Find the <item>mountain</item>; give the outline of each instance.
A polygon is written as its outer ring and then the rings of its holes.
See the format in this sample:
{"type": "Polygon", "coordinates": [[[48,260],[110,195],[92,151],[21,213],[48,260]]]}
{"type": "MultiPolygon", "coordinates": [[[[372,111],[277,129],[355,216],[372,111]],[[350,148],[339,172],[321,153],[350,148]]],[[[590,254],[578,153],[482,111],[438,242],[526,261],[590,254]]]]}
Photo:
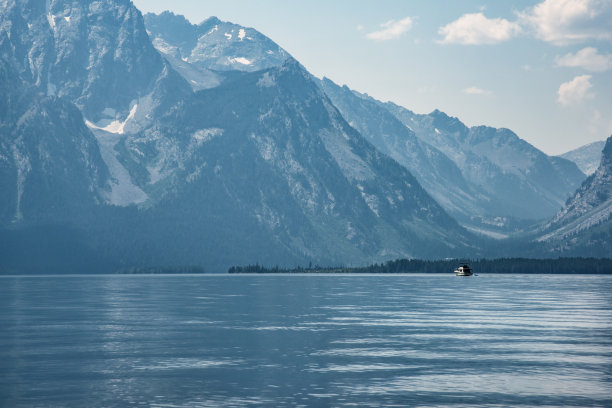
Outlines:
{"type": "Polygon", "coordinates": [[[310,74],[293,59],[288,59],[282,66],[239,76],[215,88],[195,93],[166,114],[149,130],[126,138],[121,149],[128,167],[150,171],[143,179],[143,189],[148,182],[150,191],[163,188],[167,191],[149,211],[158,224],[170,218],[195,234],[202,234],[197,230],[232,231],[232,243],[217,241],[213,247],[223,247],[224,262],[236,262],[247,247],[258,247],[264,237],[272,241],[275,255],[262,247],[250,260],[282,259],[334,263],[363,263],[398,257],[450,255],[477,251],[470,236],[426,193],[408,171],[377,150],[346,122],[313,80],[310,74]]]}
{"type": "Polygon", "coordinates": [[[562,158],[548,156],[520,138],[510,130],[479,126],[468,128],[458,119],[437,110],[427,115],[416,114],[404,108],[389,102],[380,105],[385,107],[417,135],[419,139],[433,146],[442,152],[456,164],[462,175],[485,200],[490,199],[489,207],[495,210],[494,214],[502,218],[511,217],[526,220],[542,219],[552,217],[584,179],[584,175],[573,162],[562,158]]]}
{"type": "Polygon", "coordinates": [[[347,121],[381,151],[389,156],[408,169],[431,195],[454,217],[464,225],[476,231],[497,237],[503,237],[502,232],[508,232],[503,228],[499,228],[499,214],[495,214],[494,197],[487,196],[472,185],[464,178],[460,169],[452,160],[435,147],[423,141],[409,128],[391,113],[386,107],[367,95],[356,92],[345,86],[340,87],[325,77],[319,84],[347,121]]]}
{"type": "Polygon", "coordinates": [[[349,123],[363,134],[372,144],[410,170],[429,193],[454,217],[467,227],[475,231],[500,238],[535,219],[552,216],[584,177],[572,164],[562,159],[547,156],[522,140],[509,130],[483,127],[468,128],[457,119],[436,111],[429,115],[418,115],[391,103],[386,104],[324,78],[320,83],[327,94],[349,123]]]}
{"type": "Polygon", "coordinates": [[[158,15],[150,13],[145,15],[145,23],[154,45],[183,77],[188,80],[195,90],[207,89],[219,85],[225,76],[223,72],[230,71],[253,72],[268,68],[281,66],[290,55],[270,39],[254,29],[227,22],[221,21],[215,17],[211,17],[197,25],[192,24],[182,16],[167,11],[158,15]]]}
{"type": "Polygon", "coordinates": [[[398,258],[478,255],[478,242],[432,199],[408,170],[374,148],[359,132],[350,127],[300,63],[287,56],[260,71],[247,67],[241,71],[211,71],[212,66],[225,69],[214,53],[232,53],[244,45],[224,43],[209,49],[207,44],[218,30],[224,34],[214,41],[231,41],[225,32],[250,47],[266,47],[265,59],[256,59],[256,53],[236,55],[264,65],[273,60],[267,52],[271,46],[249,31],[208,20],[198,26],[208,38],[198,37],[187,63],[219,76],[218,85],[196,91],[153,46],[144,27],[144,19],[128,0],[74,1],[0,0],[0,49],[2,53],[0,110],[0,180],[3,188],[0,233],[0,267],[3,271],[66,272],[104,271],[133,266],[203,265],[209,270],[222,270],[233,264],[253,263],[289,265],[311,261],[326,264],[361,264],[398,258]]]}
{"type": "Polygon", "coordinates": [[[106,126],[114,122],[123,122],[129,117],[131,122],[125,126],[139,127],[144,125],[157,110],[165,110],[189,90],[189,86],[158,53],[149,40],[142,16],[129,0],[110,0],[73,2],[64,0],[0,0],[0,26],[9,38],[18,64],[21,77],[50,96],[62,97],[76,104],[88,120],[101,126],[106,126]]]}
{"type": "Polygon", "coordinates": [[[578,254],[582,256],[609,256],[612,250],[612,135],[605,143],[599,167],[581,186],[567,202],[566,206],[544,227],[543,232],[538,240],[549,244],[555,252],[578,254]]]}
{"type": "Polygon", "coordinates": [[[569,160],[575,163],[580,169],[584,173],[588,176],[592,175],[597,169],[601,160],[602,151],[605,145],[605,141],[598,141],[585,145],[561,155],[559,157],[569,160]]]}
{"type": "Polygon", "coordinates": [[[0,203],[0,224],[8,226],[22,222],[29,224],[73,221],[84,218],[100,199],[106,187],[108,172],[97,148],[97,142],[83,122],[81,112],[72,104],[60,98],[39,93],[35,87],[22,80],[9,40],[5,33],[0,33],[0,188],[3,192],[0,203]]]}

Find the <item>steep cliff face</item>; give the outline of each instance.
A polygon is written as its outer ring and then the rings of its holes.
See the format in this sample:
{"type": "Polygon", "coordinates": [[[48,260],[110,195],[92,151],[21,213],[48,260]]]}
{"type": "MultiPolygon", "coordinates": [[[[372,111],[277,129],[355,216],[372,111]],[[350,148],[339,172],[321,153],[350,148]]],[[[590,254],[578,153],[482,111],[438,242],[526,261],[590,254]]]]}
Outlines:
{"type": "Polygon", "coordinates": [[[589,251],[602,246],[612,248],[612,151],[612,136],[607,140],[603,150],[600,164],[596,171],[587,179],[567,202],[565,206],[544,229],[544,234],[538,239],[541,241],[557,243],[553,244],[558,249],[578,251],[583,250],[589,251]]]}
{"type": "Polygon", "coordinates": [[[0,199],[0,227],[23,224],[75,222],[87,217],[92,208],[99,204],[107,186],[108,172],[98,150],[97,142],[85,124],[79,110],[69,102],[63,99],[42,94],[33,86],[22,79],[7,36],[0,33],[0,188],[3,192],[0,199]]]}
{"type": "Polygon", "coordinates": [[[77,105],[85,117],[93,122],[124,120],[132,113],[132,122],[146,122],[146,117],[157,109],[170,106],[189,89],[187,83],[169,67],[152,45],[147,34],[142,16],[129,0],[92,0],[80,1],[58,0],[39,1],[33,0],[4,0],[0,14],[0,27],[6,32],[14,52],[20,76],[50,96],[64,97],[77,105]]]}

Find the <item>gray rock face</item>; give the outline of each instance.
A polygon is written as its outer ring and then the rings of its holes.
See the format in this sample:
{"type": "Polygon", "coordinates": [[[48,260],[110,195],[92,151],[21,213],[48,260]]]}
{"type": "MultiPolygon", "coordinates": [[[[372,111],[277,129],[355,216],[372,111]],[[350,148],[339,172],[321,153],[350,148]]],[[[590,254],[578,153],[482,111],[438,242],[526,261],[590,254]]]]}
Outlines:
{"type": "Polygon", "coordinates": [[[31,0],[3,0],[0,6],[0,26],[8,35],[18,63],[21,76],[50,96],[64,97],[77,105],[86,118],[94,122],[124,120],[129,114],[134,105],[147,105],[147,111],[138,116],[144,117],[162,105],[174,102],[188,87],[182,78],[174,73],[152,45],[146,32],[142,16],[129,0],[92,0],[80,1],[58,0],[39,1],[31,0]]]}
{"type": "Polygon", "coordinates": [[[80,112],[74,105],[60,98],[40,94],[35,87],[22,80],[7,36],[0,32],[0,188],[2,192],[0,200],[0,227],[57,223],[80,223],[91,215],[91,210],[99,204],[107,187],[108,171],[99,153],[96,140],[85,125],[80,112]]]}
{"type": "Polygon", "coordinates": [[[580,169],[584,173],[588,176],[592,175],[597,169],[600,163],[603,149],[605,145],[605,141],[600,141],[591,143],[561,155],[560,157],[574,162],[580,169]]]}

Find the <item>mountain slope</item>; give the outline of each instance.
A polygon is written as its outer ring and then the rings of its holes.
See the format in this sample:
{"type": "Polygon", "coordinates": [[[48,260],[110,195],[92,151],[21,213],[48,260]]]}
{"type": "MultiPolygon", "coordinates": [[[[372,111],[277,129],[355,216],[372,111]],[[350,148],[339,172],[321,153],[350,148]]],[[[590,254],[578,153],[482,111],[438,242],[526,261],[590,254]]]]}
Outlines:
{"type": "Polygon", "coordinates": [[[351,90],[347,86],[340,87],[325,77],[320,83],[323,89],[348,122],[369,140],[373,145],[405,167],[416,177],[421,185],[453,216],[463,224],[479,231],[485,231],[498,237],[501,229],[497,228],[498,221],[494,219],[504,214],[495,214],[496,203],[494,198],[477,189],[464,178],[458,166],[441,151],[418,138],[412,130],[405,125],[377,101],[368,96],[351,90]]]}
{"type": "Polygon", "coordinates": [[[597,169],[601,160],[602,151],[605,145],[605,141],[600,141],[588,144],[561,155],[559,157],[569,160],[575,163],[580,169],[584,173],[588,176],[592,175],[597,169]]]}
{"type": "MultiPolygon", "coordinates": [[[[450,255],[476,251],[472,244],[472,237],[455,222],[420,186],[407,170],[377,151],[361,135],[348,125],[304,69],[291,58],[282,67],[240,76],[213,89],[198,92],[171,111],[150,129],[125,141],[125,160],[131,160],[132,166],[161,169],[156,184],[171,186],[169,191],[150,212],[159,223],[168,218],[162,208],[173,208],[175,223],[195,225],[193,220],[176,220],[177,214],[215,213],[215,221],[200,228],[234,232],[238,237],[234,243],[237,248],[246,248],[263,236],[273,240],[276,253],[285,253],[285,259],[314,260],[329,263],[362,263],[398,257],[450,255]],[[166,152],[169,145],[178,153],[169,157],[166,152]],[[235,219],[245,220],[236,225],[235,219]],[[143,157],[136,152],[146,152],[143,157]]],[[[260,252],[262,258],[279,259],[267,251],[260,252]]]]}
{"type": "Polygon", "coordinates": [[[556,250],[573,251],[580,253],[594,254],[598,256],[609,256],[612,244],[612,136],[606,142],[599,167],[581,186],[565,206],[544,229],[544,233],[540,236],[539,241],[548,242],[555,246],[556,250]]]}
{"type": "Polygon", "coordinates": [[[5,33],[0,33],[0,188],[2,192],[0,204],[0,227],[23,223],[28,224],[62,222],[84,219],[101,198],[107,186],[108,172],[97,148],[97,142],[84,124],[79,110],[72,104],[60,98],[43,95],[21,78],[9,40],[5,33]]]}
{"type": "Polygon", "coordinates": [[[450,158],[459,168],[464,178],[486,196],[495,198],[495,207],[500,215],[528,219],[540,219],[553,216],[584,179],[584,175],[573,162],[560,158],[549,157],[507,129],[498,129],[482,126],[469,128],[456,118],[451,117],[437,110],[427,115],[420,115],[391,103],[382,104],[417,135],[421,140],[434,146],[450,158]]]}

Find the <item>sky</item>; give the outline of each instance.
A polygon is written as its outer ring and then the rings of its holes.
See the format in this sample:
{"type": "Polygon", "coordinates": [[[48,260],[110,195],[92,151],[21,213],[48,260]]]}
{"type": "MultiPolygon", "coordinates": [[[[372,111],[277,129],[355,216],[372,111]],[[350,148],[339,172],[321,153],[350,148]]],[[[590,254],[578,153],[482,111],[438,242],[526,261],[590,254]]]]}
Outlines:
{"type": "Polygon", "coordinates": [[[280,45],[317,77],[327,77],[335,82],[383,101],[392,101],[417,113],[427,113],[439,109],[462,120],[468,126],[484,125],[508,128],[547,154],[556,155],[612,135],[612,0],[459,1],[453,0],[311,0],[307,1],[283,0],[133,0],[134,4],[144,13],[169,10],[183,15],[196,24],[211,16],[256,29],[280,45]]]}

